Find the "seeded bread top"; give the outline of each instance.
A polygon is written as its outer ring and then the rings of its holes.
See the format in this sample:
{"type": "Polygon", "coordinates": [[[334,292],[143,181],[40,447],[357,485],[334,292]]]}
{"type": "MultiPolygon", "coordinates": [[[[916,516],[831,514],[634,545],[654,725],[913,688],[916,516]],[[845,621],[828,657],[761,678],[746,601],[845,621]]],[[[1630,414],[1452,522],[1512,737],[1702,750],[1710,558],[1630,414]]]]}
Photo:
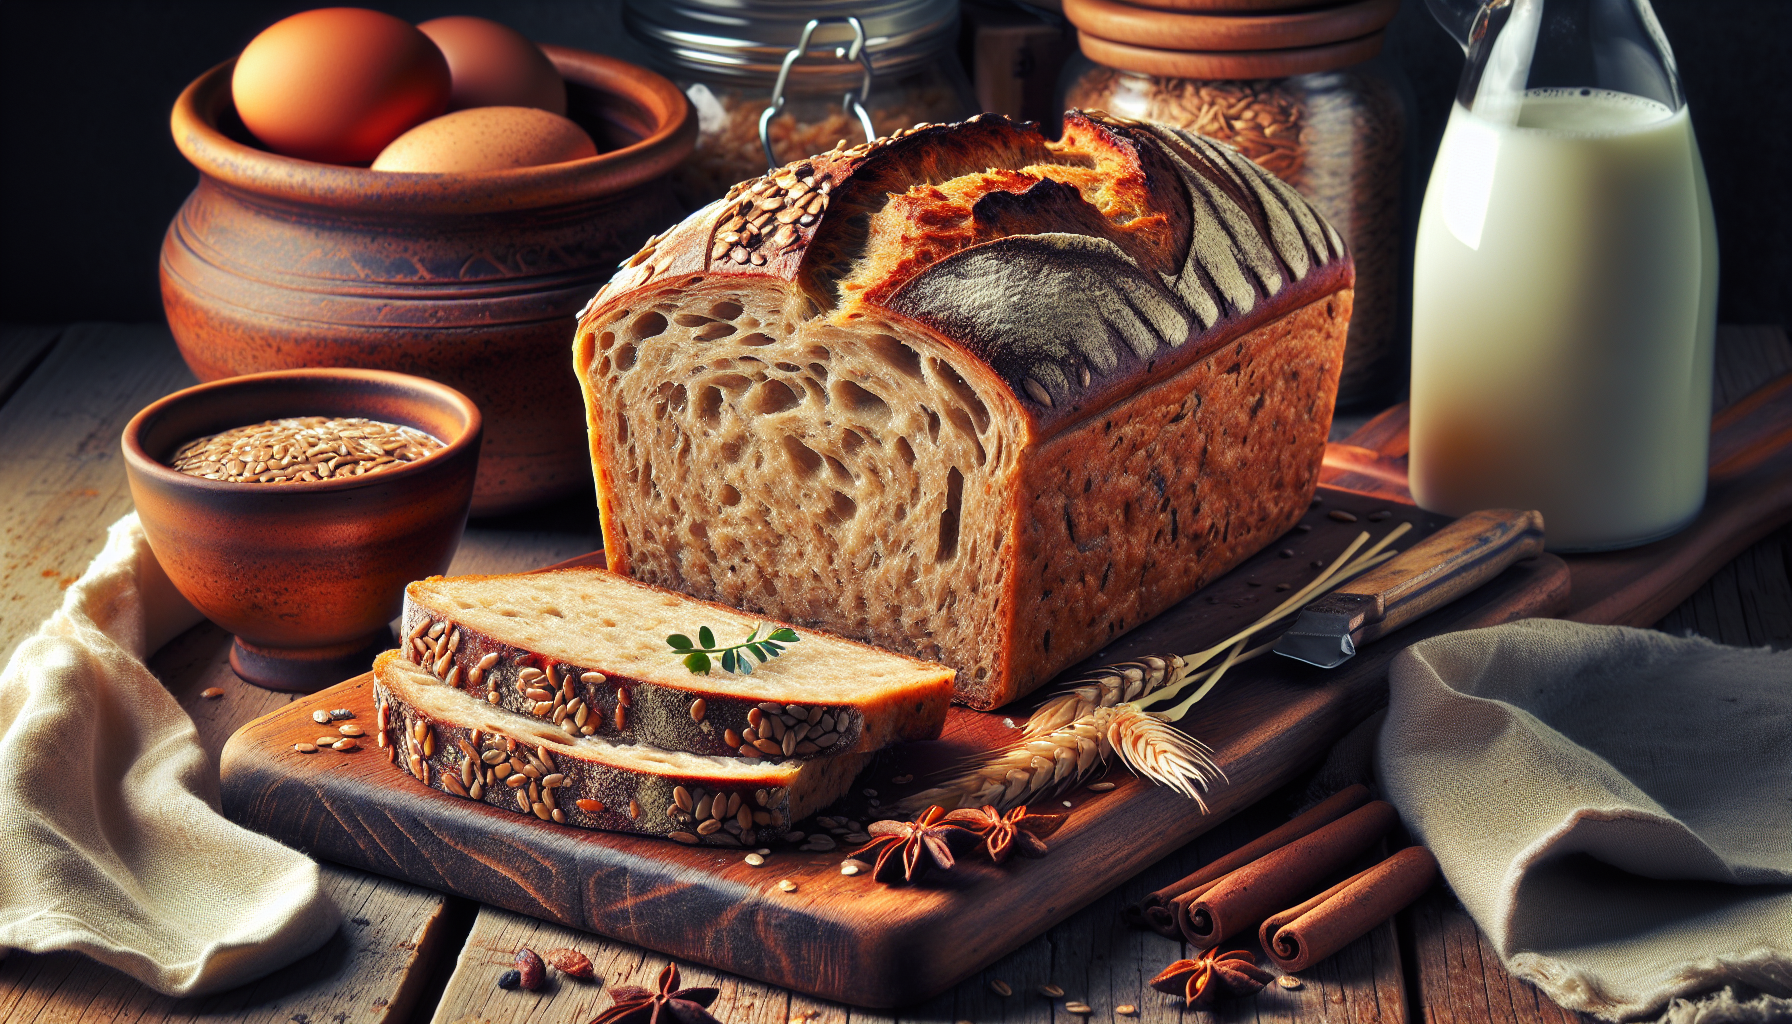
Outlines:
{"type": "Polygon", "coordinates": [[[879,140],[810,157],[745,183],[648,244],[591,300],[581,324],[594,323],[619,305],[648,302],[706,277],[781,283],[789,292],[789,315],[846,324],[870,314],[904,317],[987,363],[1015,393],[1040,436],[1066,427],[1201,358],[1236,336],[1354,283],[1351,260],[1337,232],[1293,189],[1224,144],[1186,131],[1088,112],[1071,111],[1061,141],[1047,140],[1034,125],[987,114],[957,124],[916,126],[879,140]]]}

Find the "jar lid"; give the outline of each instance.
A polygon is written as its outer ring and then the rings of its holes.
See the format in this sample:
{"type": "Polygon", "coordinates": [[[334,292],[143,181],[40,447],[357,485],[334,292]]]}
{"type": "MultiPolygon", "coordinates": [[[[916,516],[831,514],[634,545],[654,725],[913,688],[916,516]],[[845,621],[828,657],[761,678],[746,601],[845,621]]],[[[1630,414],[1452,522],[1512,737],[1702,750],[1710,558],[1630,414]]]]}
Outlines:
{"type": "Polygon", "coordinates": [[[1383,30],[1398,11],[1400,0],[1344,0],[1290,10],[1278,10],[1287,0],[1064,0],[1065,15],[1077,27],[1083,52],[1092,60],[1117,68],[1167,76],[1199,78],[1275,77],[1335,69],[1370,58],[1379,52],[1383,30]]]}
{"type": "MultiPolygon", "coordinates": [[[[840,19],[855,15],[865,27],[867,50],[875,75],[902,74],[937,59],[956,40],[959,0],[649,0],[625,0],[622,19],[627,30],[675,68],[712,78],[731,78],[771,86],[788,51],[799,43],[804,26],[811,19],[840,19]]],[[[850,45],[854,32],[842,19],[819,26],[811,39],[811,59],[798,61],[791,69],[792,89],[850,88],[858,81],[862,68],[831,57],[829,47],[850,45]]]]}
{"type": "Polygon", "coordinates": [[[1361,38],[1317,46],[1267,50],[1206,51],[1162,50],[1106,40],[1078,30],[1079,45],[1088,59],[1109,67],[1163,77],[1215,80],[1278,78],[1334,70],[1371,59],[1380,52],[1384,33],[1379,30],[1361,38]]]}
{"type": "Polygon", "coordinates": [[[1133,6],[1169,11],[1210,13],[1257,14],[1267,11],[1295,8],[1327,7],[1336,5],[1330,0],[1129,0],[1133,6]]]}
{"type": "Polygon", "coordinates": [[[1400,0],[1363,0],[1297,11],[1247,14],[1209,13],[1174,13],[1137,6],[1117,0],[1065,0],[1065,16],[1082,31],[1107,40],[1155,49],[1202,51],[1266,50],[1323,45],[1359,38],[1384,28],[1399,9],[1400,0]]]}

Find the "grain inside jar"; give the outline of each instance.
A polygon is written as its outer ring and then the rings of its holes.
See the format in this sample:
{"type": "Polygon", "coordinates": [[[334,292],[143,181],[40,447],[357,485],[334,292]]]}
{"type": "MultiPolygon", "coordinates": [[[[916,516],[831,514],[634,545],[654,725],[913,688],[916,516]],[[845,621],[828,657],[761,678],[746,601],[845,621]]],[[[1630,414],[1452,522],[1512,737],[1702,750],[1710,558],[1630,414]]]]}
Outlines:
{"type": "Polygon", "coordinates": [[[1221,140],[1295,187],[1329,220],[1350,246],[1356,269],[1354,307],[1339,388],[1340,407],[1386,402],[1405,381],[1405,237],[1401,187],[1405,170],[1407,114],[1397,71],[1373,59],[1380,46],[1380,25],[1364,26],[1361,9],[1322,1],[1311,8],[1302,23],[1305,36],[1265,35],[1263,49],[1236,53],[1258,33],[1289,32],[1274,15],[1253,14],[1233,4],[1234,13],[1205,13],[1200,17],[1168,10],[1136,11],[1125,21],[1110,19],[1099,5],[1072,1],[1064,9],[1079,30],[1080,53],[1065,70],[1063,105],[1173,126],[1221,140]],[[1170,39],[1190,50],[1162,49],[1170,39]]]}
{"type": "Polygon", "coordinates": [[[171,468],[191,476],[234,483],[275,484],[324,481],[374,474],[424,459],[445,447],[436,437],[411,427],[363,418],[310,416],[274,419],[198,438],[181,446],[167,462],[171,468]]]}

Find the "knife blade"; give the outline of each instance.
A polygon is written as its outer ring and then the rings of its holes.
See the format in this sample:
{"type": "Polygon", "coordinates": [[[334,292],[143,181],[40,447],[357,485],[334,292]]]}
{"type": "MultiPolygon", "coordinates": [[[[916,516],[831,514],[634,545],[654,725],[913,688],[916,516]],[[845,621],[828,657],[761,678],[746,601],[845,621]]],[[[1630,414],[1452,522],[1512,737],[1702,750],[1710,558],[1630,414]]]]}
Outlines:
{"type": "Polygon", "coordinates": [[[1359,646],[1391,632],[1476,589],[1516,561],[1541,554],[1544,543],[1544,522],[1539,511],[1491,509],[1467,514],[1391,560],[1346,583],[1306,607],[1272,650],[1276,653],[1323,668],[1334,668],[1353,656],[1359,646]]]}

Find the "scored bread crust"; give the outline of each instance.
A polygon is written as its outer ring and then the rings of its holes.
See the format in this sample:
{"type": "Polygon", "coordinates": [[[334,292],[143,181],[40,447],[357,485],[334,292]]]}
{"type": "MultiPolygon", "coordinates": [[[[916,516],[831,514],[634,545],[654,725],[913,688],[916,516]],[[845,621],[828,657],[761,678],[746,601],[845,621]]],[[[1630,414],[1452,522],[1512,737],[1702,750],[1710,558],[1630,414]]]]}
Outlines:
{"type": "Polygon", "coordinates": [[[785,835],[792,825],[843,796],[871,755],[855,754],[776,764],[670,752],[599,738],[572,738],[535,720],[497,709],[460,690],[448,687],[392,650],[375,660],[376,739],[393,763],[429,788],[565,826],[665,837],[690,845],[749,846],[785,835]]]}
{"type": "Polygon", "coordinates": [[[958,670],[957,699],[980,709],[1007,703],[1214,578],[1293,525],[1315,489],[1351,305],[1352,263],[1338,234],[1293,190],[1225,145],[1178,129],[1071,111],[1061,143],[995,115],[901,131],[883,140],[812,157],[750,182],[646,245],[586,307],[575,342],[575,368],[584,389],[607,558],[613,569],[660,585],[943,662],[958,670]]]}
{"type": "Polygon", "coordinates": [[[734,643],[759,626],[761,637],[783,625],[596,568],[580,567],[504,576],[433,577],[407,585],[401,619],[404,657],[445,682],[509,711],[537,718],[569,735],[636,740],[666,750],[768,761],[873,751],[898,742],[936,738],[942,730],[954,687],[952,670],[804,628],[783,656],[759,666],[753,674],[691,674],[663,639],[669,632],[708,626],[734,643]],[[503,619],[539,630],[545,621],[560,626],[566,638],[534,643],[473,624],[474,618],[503,619]],[[589,619],[595,610],[602,621],[628,620],[619,639],[589,619]],[[867,679],[840,682],[838,673],[858,670],[867,679]],[[480,602],[499,602],[497,611],[481,608],[480,602]],[[639,655],[645,645],[657,663],[639,655]],[[667,618],[642,608],[664,608],[667,618]]]}

